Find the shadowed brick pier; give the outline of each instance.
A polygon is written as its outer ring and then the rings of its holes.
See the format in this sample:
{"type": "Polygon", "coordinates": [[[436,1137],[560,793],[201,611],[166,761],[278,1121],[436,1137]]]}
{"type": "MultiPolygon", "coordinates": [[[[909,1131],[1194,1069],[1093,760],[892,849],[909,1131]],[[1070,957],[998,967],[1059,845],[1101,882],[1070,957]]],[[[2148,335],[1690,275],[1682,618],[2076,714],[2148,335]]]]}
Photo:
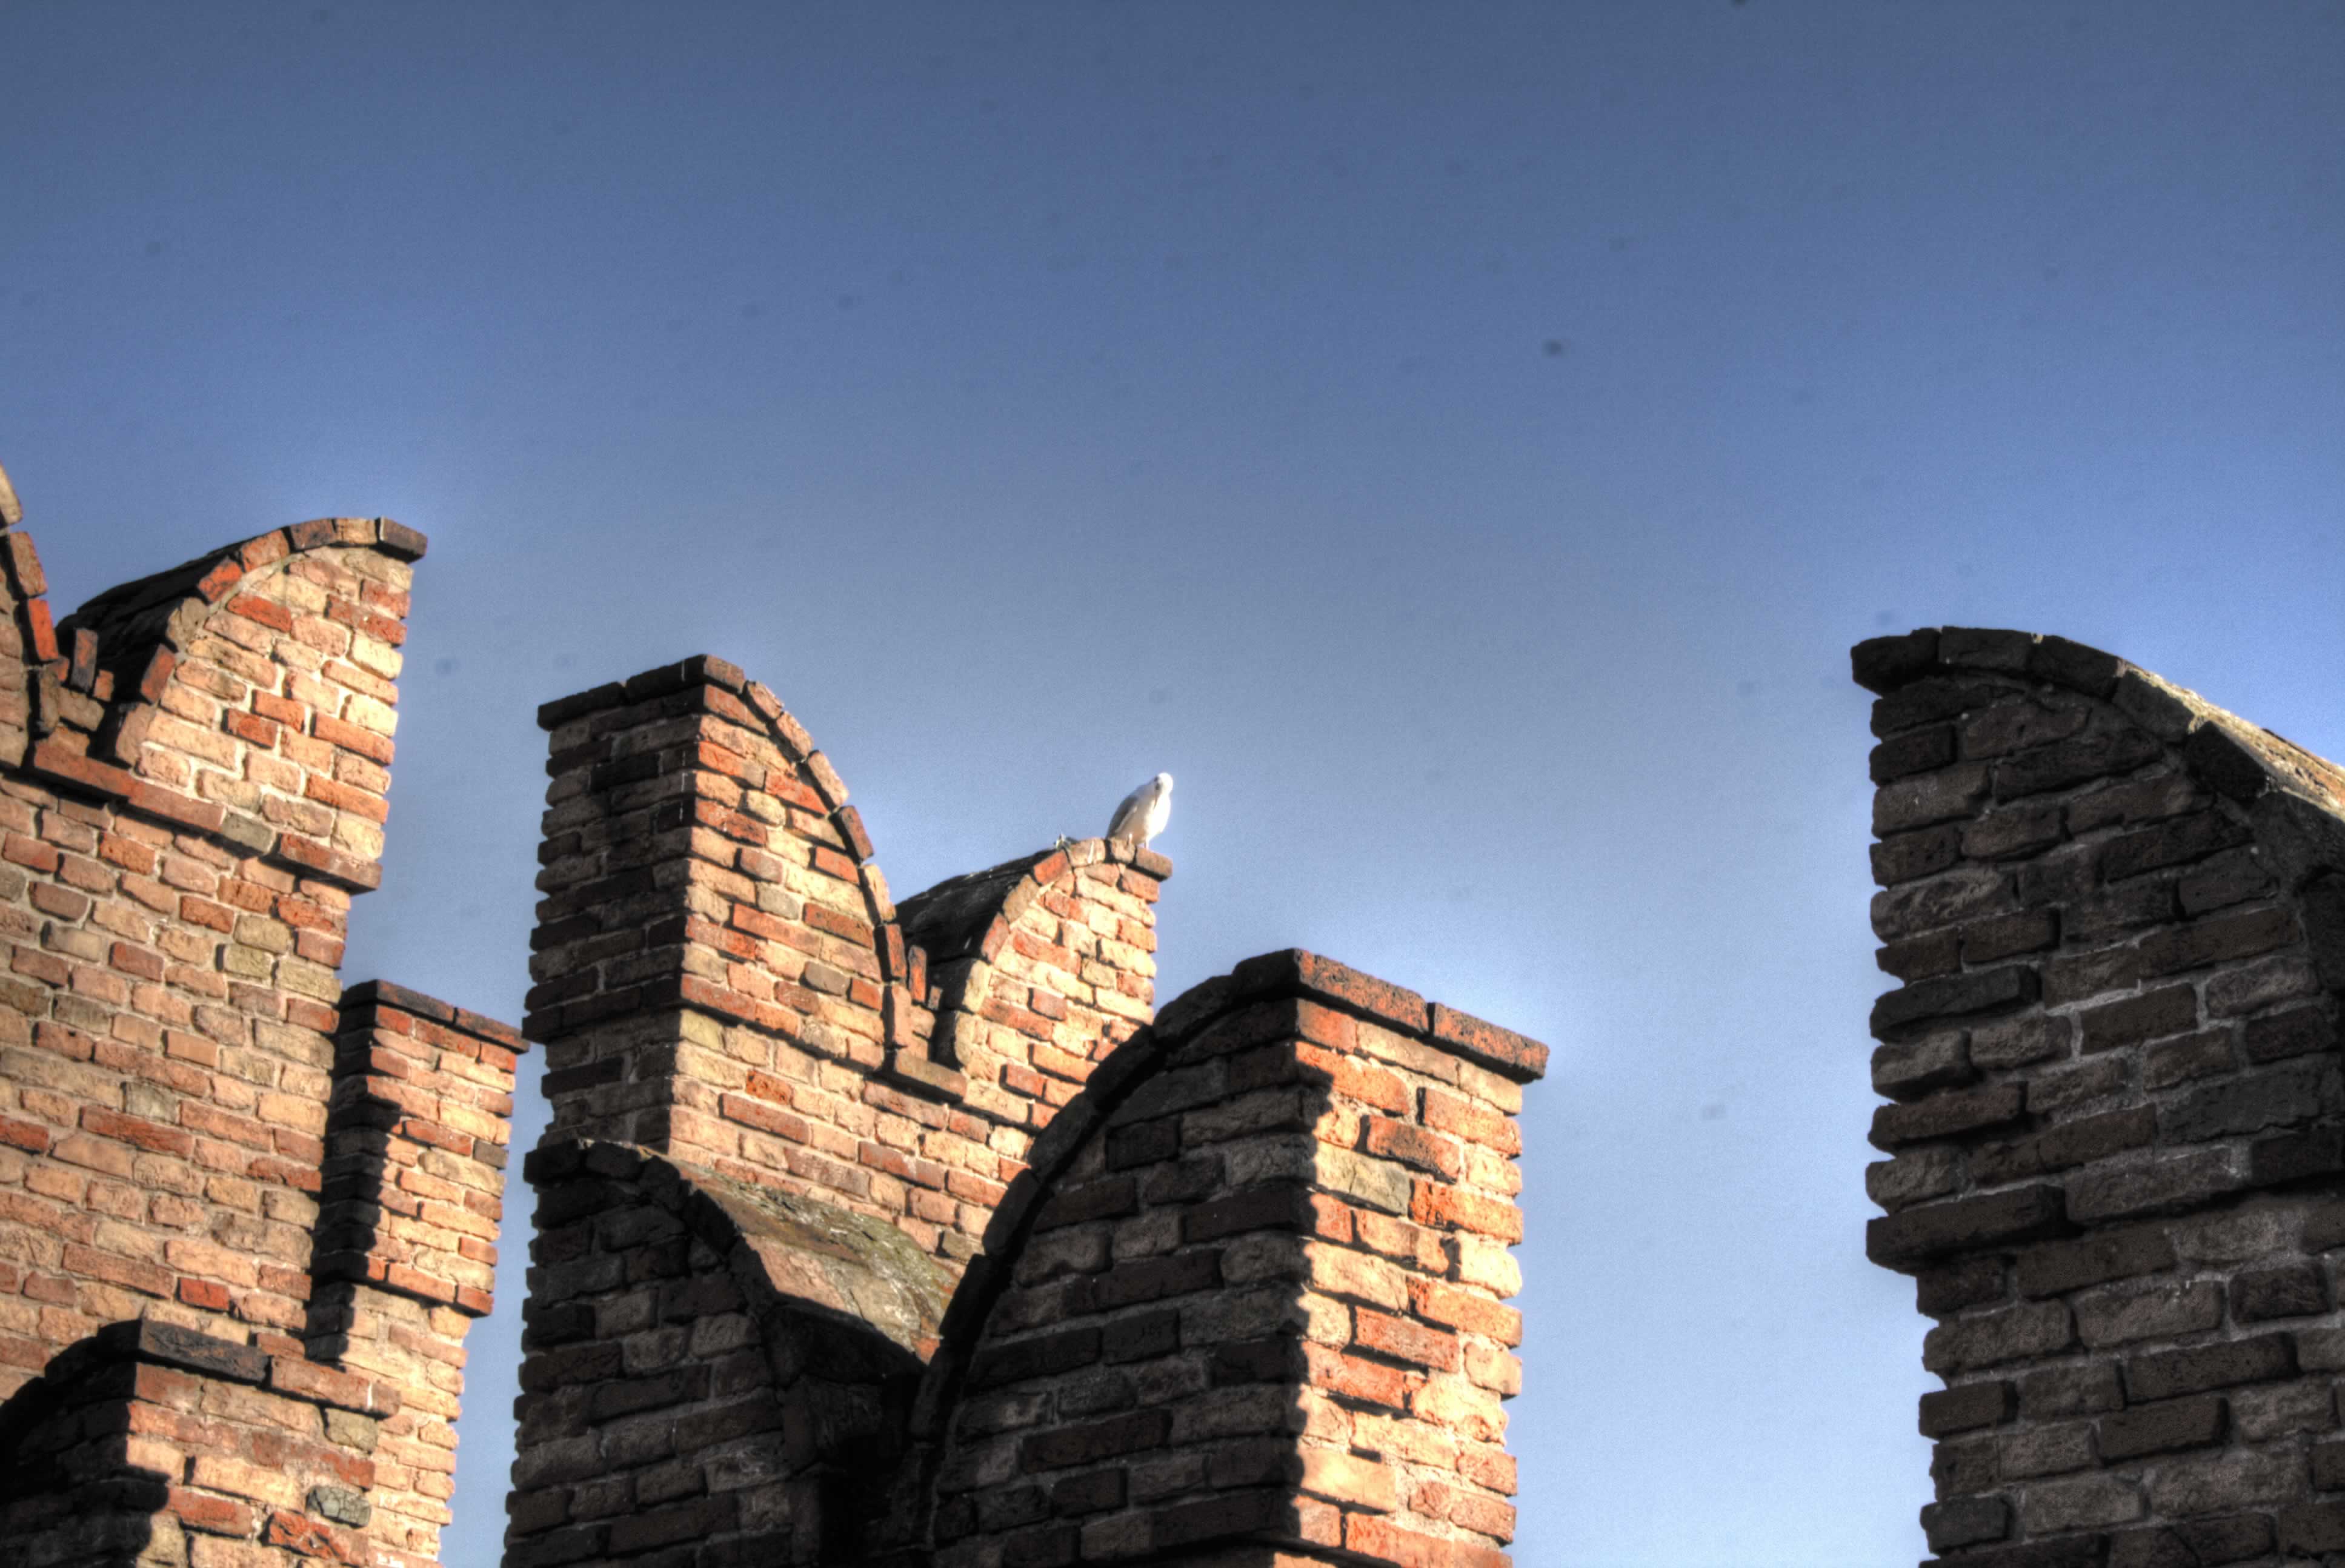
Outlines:
{"type": "Polygon", "coordinates": [[[1948,1568],[2137,1568],[2345,1562],[2345,1449],[2335,1393],[2345,1354],[2337,1273],[2345,1253],[2345,1086],[2339,1081],[2338,989],[2345,985],[2345,776],[2330,764],[2117,658],[2055,637],[1948,628],[1860,644],[1855,677],[1875,693],[1874,920],[1881,967],[1902,983],[1873,1007],[1874,1143],[1890,1158],[1870,1168],[1872,1258],[1916,1277],[1919,1309],[1934,1319],[1923,1360],[1947,1385],[1921,1401],[1937,1492],[1922,1522],[1948,1568]]]}

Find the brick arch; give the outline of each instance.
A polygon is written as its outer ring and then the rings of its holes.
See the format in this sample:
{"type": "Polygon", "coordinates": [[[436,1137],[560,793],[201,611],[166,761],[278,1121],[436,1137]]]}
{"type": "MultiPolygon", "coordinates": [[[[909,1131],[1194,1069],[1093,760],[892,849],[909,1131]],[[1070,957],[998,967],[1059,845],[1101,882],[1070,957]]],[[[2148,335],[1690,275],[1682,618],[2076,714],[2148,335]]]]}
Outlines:
{"type": "Polygon", "coordinates": [[[52,628],[45,578],[30,537],[20,530],[3,536],[23,654],[28,768],[72,788],[118,801],[138,814],[354,892],[377,886],[398,663],[407,602],[405,565],[425,553],[425,536],[388,519],[321,519],[270,531],[99,594],[52,628]],[[319,662],[314,673],[287,665],[279,639],[299,642],[319,662]],[[297,585],[304,562],[341,561],[297,585]],[[399,564],[395,572],[356,568],[369,555],[399,564]],[[252,784],[249,772],[273,764],[279,770],[269,784],[252,784]],[[189,723],[189,713],[212,714],[211,724],[189,723]],[[249,661],[241,672],[221,669],[221,662],[249,661]],[[254,752],[275,754],[262,765],[249,761],[254,752]],[[306,682],[299,694],[275,687],[306,682]]]}
{"type": "Polygon", "coordinates": [[[1939,1442],[1924,1531],[1951,1563],[2228,1561],[2345,1543],[2345,1507],[2325,1500],[2318,1443],[2337,1423],[2326,1375],[2345,1365],[2328,1347],[2345,1324],[2331,1280],[2345,1190],[2345,1099],[2338,1022],[2345,974],[2345,774],[2292,744],[2106,652],[2026,632],[1945,628],[1860,644],[1853,669],[1875,703],[1874,916],[1882,968],[1903,983],[1873,1006],[1875,1113],[1868,1189],[1888,1212],[1868,1227],[1868,1253],[1916,1279],[1919,1308],[1935,1320],[1923,1358],[1948,1386],[1923,1399],[1921,1428],[1939,1442]]]}
{"type": "Polygon", "coordinates": [[[1152,1012],[1154,932],[1137,904],[1153,904],[1172,868],[1168,858],[1127,841],[1073,841],[939,884],[905,901],[904,927],[926,970],[934,1020],[929,1053],[939,1068],[959,1074],[956,1092],[971,1109],[1013,1126],[1044,1127],[1079,1092],[1098,1064],[1138,1034],[1152,1012]]]}
{"type": "Polygon", "coordinates": [[[1520,1318],[1499,1302],[1520,1284],[1504,1248],[1521,1232],[1510,1199],[1520,1083],[1544,1071],[1546,1048],[1313,954],[1268,954],[1190,990],[1104,1060],[1035,1143],[955,1293],[912,1414],[913,1454],[887,1502],[905,1563],[1110,1557],[1250,1543],[1345,1550],[1355,1559],[1503,1568],[1513,1481],[1497,1397],[1520,1318]],[[999,1423],[971,1402],[1051,1401],[1009,1469],[972,1452],[1001,1442],[999,1423]],[[1152,1400],[1082,1405],[1074,1385],[1131,1375],[1154,1390],[1152,1400]],[[1109,1256],[1108,1228],[1160,1233],[1133,1254],[1109,1256]],[[1129,1485],[1115,1476],[1137,1464],[1179,1475],[1193,1462],[1193,1479],[1129,1485]]]}

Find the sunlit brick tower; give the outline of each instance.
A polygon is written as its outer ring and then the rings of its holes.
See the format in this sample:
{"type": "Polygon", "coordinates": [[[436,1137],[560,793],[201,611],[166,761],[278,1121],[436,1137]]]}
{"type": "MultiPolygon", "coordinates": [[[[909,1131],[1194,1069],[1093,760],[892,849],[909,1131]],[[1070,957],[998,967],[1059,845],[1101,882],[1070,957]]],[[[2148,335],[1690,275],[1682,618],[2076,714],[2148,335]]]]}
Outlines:
{"type": "Polygon", "coordinates": [[[2338,991],[2345,986],[2345,774],[2298,747],[2112,656],[2051,636],[1948,629],[1868,642],[1855,650],[1856,678],[1875,693],[1874,921],[1883,968],[1902,983],[1874,1006],[1875,1143],[1891,1158],[1871,1168],[1873,1259],[1916,1277],[1920,1309],[1935,1320],[1923,1359],[1947,1384],[1921,1401],[1938,1495],[1922,1515],[1931,1547],[1953,1568],[2161,1568],[2172,1564],[2345,1562],[2345,1452],[2335,1393],[2345,1350],[2336,1275],[2345,1247],[2345,1089],[2339,1073],[2338,991]]]}
{"type": "Polygon", "coordinates": [[[566,1563],[1041,1564],[1081,1562],[1503,1563],[1514,1521],[1502,1401],[1517,1390],[1517,1109],[1545,1048],[1307,953],[1267,955],[1153,1013],[1154,906],[1170,863],[1129,843],[1075,842],[949,882],[895,906],[839,776],[769,692],[721,661],[701,657],[548,705],[553,750],[529,1035],[544,1043],[553,1128],[527,1168],[540,1192],[508,1568],[566,1563]]]}
{"type": "Polygon", "coordinates": [[[387,520],[327,519],[270,532],[114,590],[54,623],[36,553],[0,480],[0,1560],[7,1563],[276,1568],[313,1561],[414,1568],[435,1561],[450,1492],[466,1328],[488,1310],[519,1036],[507,1027],[386,984],[344,987],[339,975],[350,899],[378,883],[409,579],[423,537],[387,520]]]}

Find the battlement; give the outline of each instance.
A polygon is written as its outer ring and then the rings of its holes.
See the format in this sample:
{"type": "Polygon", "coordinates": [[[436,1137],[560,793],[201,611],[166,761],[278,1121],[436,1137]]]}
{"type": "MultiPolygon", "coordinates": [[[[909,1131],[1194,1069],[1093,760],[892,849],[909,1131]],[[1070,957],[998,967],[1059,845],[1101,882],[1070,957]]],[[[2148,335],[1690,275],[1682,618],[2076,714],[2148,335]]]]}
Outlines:
{"type": "Polygon", "coordinates": [[[2057,638],[1948,628],[1859,644],[1855,677],[1875,693],[1874,924],[1882,968],[1902,983],[1873,1007],[1874,1144],[1891,1157],[1870,1168],[1872,1258],[1916,1277],[1920,1310],[1936,1319],[1923,1359],[1948,1385],[1921,1401],[1939,1495],[1922,1518],[1933,1549],[1964,1568],[2293,1561],[2345,1549],[2345,1453],[2332,1382],[2345,1361],[2336,1269],[2345,1254],[2345,1084],[2339,1079],[2339,991],[2345,986],[2345,773],[2287,742],[2112,656],[2057,638]]]}
{"type": "Polygon", "coordinates": [[[1501,1401],[1518,1386],[1515,1195],[1520,1085],[1544,1070],[1545,1047],[1306,953],[1257,958],[1153,1014],[1154,913],[1171,863],[1127,842],[1061,843],[893,903],[838,773],[767,689],[706,656],[546,705],[552,753],[529,1034],[544,1043],[554,1120],[526,1169],[540,1193],[508,1564],[689,1561],[981,1564],[1135,1559],[1499,1563],[1514,1526],[1501,1401]]]}
{"type": "Polygon", "coordinates": [[[0,1531],[24,1563],[210,1563],[228,1541],[271,1553],[250,1561],[434,1562],[449,1495],[465,1329],[488,1310],[519,1036],[507,1027],[388,984],[344,987],[340,977],[350,899],[378,882],[410,578],[423,536],[388,521],[337,519],[278,530],[110,592],[53,624],[36,550],[21,528],[0,532],[0,1531]]]}
{"type": "Polygon", "coordinates": [[[218,549],[52,620],[36,553],[11,514],[0,541],[0,1539],[12,1563],[235,1568],[436,1563],[450,1496],[468,1328],[491,1310],[515,1077],[527,1038],[543,1044],[553,1125],[524,1168],[538,1189],[508,1563],[1000,1565],[1086,1561],[1501,1565],[1515,1526],[1503,1402],[1519,1386],[1518,1109],[1546,1047],[1306,952],[1269,954],[1155,1009],[1156,913],[1172,863],[1128,841],[1064,841],[894,902],[839,774],[769,691],[722,660],[697,657],[545,706],[551,754],[532,979],[522,1030],[385,981],[341,982],[350,900],[380,880],[409,588],[423,537],[385,520],[323,520],[218,549]]]}

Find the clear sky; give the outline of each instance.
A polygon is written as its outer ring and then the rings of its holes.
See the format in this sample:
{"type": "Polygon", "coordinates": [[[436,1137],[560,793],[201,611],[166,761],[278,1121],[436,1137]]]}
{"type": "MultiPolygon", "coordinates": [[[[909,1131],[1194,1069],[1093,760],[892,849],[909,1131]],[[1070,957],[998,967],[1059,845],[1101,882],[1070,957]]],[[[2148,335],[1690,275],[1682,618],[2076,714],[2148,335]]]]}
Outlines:
{"type": "MultiPolygon", "coordinates": [[[[2018,625],[2104,645],[2332,757],[2345,754],[2345,3],[1473,3],[131,5],[0,3],[0,442],[64,611],[109,583],[307,516],[383,513],[423,530],[383,888],[360,903],[347,968],[517,1017],[531,926],[544,699],[702,650],[730,657],[781,693],[848,777],[897,893],[1103,825],[1116,799],[1159,767],[1177,774],[1161,996],[1268,948],[1304,945],[1552,1042],[1555,1064],[1526,1110],[1528,1386],[1513,1407],[1526,1568],[1852,1568],[1920,1557],[1922,1332],[1907,1282],[1863,1260],[1869,998],[1866,698],[1846,681],[1848,643],[1913,624],[2018,625]]],[[[497,1560],[529,1195],[513,1193],[496,1317],[475,1330],[451,1568],[497,1560]]]]}

